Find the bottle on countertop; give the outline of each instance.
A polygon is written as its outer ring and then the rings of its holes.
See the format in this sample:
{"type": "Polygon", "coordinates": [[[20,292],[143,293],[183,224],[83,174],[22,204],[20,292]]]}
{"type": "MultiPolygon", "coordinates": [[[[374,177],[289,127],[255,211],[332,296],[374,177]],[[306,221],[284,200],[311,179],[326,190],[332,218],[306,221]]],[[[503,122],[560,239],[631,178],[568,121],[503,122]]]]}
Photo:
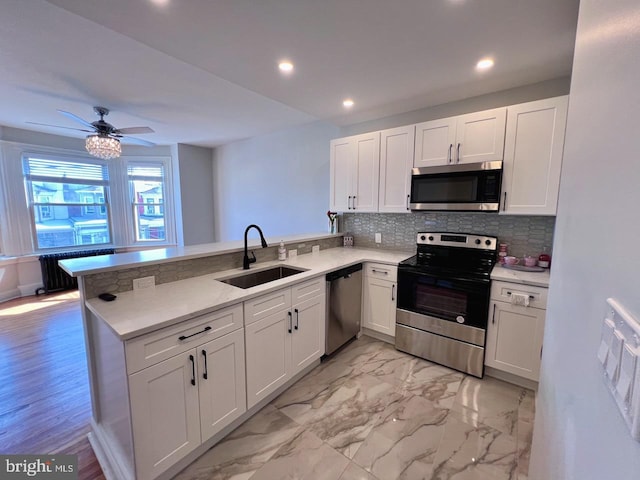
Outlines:
{"type": "Polygon", "coordinates": [[[540,254],[538,258],[538,266],[544,268],[550,268],[551,258],[550,254],[544,253],[548,251],[548,247],[545,246],[543,249],[543,253],[540,254]]]}
{"type": "Polygon", "coordinates": [[[278,252],[278,259],[279,261],[283,261],[287,259],[286,258],[287,250],[286,249],[283,241],[281,241],[279,245],[278,252]]]}

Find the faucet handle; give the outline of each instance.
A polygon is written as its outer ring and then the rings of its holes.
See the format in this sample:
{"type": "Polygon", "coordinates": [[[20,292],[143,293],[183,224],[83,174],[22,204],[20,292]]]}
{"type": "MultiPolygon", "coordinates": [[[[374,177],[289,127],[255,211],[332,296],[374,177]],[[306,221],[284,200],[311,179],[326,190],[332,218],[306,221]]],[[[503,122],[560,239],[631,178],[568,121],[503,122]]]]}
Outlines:
{"type": "Polygon", "coordinates": [[[255,263],[257,260],[254,252],[249,250],[248,255],[250,255],[250,258],[248,258],[248,262],[251,263],[255,263]]]}

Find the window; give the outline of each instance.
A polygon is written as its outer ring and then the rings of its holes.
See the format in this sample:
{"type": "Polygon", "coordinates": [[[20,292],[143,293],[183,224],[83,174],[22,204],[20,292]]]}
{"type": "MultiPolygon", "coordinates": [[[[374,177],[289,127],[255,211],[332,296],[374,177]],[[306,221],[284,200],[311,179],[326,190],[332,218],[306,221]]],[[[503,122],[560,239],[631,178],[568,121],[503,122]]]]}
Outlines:
{"type": "Polygon", "coordinates": [[[66,160],[29,156],[23,159],[23,168],[27,191],[29,207],[32,213],[35,243],[38,249],[48,249],[111,243],[111,226],[108,201],[109,195],[109,175],[106,163],[90,160],[66,160]]]}
{"type": "Polygon", "coordinates": [[[134,220],[135,241],[140,242],[166,241],[166,221],[163,203],[166,188],[165,181],[165,168],[162,162],[130,162],[127,167],[127,171],[129,182],[130,197],[134,220]]]}

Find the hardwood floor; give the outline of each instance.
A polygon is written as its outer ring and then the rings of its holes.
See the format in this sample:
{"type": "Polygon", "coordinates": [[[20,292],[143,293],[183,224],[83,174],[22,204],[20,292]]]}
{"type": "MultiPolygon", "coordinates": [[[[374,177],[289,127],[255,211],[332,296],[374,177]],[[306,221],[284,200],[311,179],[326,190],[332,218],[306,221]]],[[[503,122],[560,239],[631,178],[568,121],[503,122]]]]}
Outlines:
{"type": "Polygon", "coordinates": [[[91,408],[82,322],[77,291],[38,297],[29,297],[0,303],[0,452],[4,454],[32,454],[61,453],[78,455],[79,478],[84,480],[105,479],[87,439],[91,415],[91,408]]]}

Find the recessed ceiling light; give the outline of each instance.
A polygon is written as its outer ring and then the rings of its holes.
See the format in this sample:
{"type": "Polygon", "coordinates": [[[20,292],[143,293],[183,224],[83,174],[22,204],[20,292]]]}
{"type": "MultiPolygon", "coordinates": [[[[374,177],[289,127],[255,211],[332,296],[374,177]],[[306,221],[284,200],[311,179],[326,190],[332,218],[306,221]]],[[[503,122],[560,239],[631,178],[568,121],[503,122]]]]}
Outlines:
{"type": "Polygon", "coordinates": [[[294,66],[291,62],[287,61],[281,61],[278,66],[280,70],[284,73],[290,73],[294,70],[294,66]]]}
{"type": "Polygon", "coordinates": [[[491,58],[484,58],[477,62],[476,68],[479,70],[486,70],[494,66],[494,60],[491,58]]]}
{"type": "Polygon", "coordinates": [[[354,102],[352,99],[348,98],[343,101],[343,106],[347,108],[349,108],[353,107],[354,103],[354,102]]]}
{"type": "Polygon", "coordinates": [[[160,7],[163,7],[168,5],[169,4],[169,0],[150,0],[151,2],[152,3],[160,7]]]}

